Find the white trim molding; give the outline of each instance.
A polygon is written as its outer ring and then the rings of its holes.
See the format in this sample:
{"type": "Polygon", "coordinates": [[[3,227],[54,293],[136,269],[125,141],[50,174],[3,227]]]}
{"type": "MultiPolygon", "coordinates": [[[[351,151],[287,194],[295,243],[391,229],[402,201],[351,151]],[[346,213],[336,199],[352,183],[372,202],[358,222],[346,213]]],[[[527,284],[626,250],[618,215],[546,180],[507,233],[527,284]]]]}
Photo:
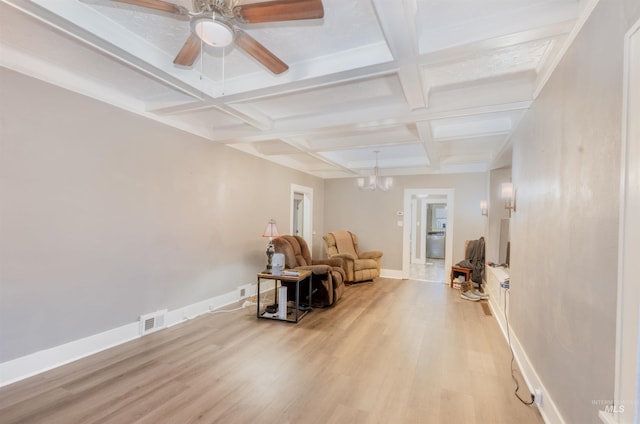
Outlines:
{"type": "Polygon", "coordinates": [[[622,135],[621,152],[620,199],[618,261],[618,275],[616,341],[614,397],[612,404],[598,414],[604,423],[637,424],[640,420],[640,304],[640,285],[637,278],[636,265],[637,259],[640,254],[640,227],[637,218],[640,208],[640,179],[637,174],[640,167],[640,125],[637,120],[637,116],[640,111],[640,96],[631,94],[640,91],[640,19],[625,34],[624,55],[622,135]]]}

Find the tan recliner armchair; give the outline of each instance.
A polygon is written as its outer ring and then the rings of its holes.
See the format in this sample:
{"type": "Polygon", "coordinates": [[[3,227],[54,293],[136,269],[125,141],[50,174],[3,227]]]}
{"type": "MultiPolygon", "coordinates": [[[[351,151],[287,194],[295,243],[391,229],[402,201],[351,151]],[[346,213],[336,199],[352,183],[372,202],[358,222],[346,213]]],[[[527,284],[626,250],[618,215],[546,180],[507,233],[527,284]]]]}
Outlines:
{"type": "Polygon", "coordinates": [[[274,239],[273,242],[275,252],[285,254],[285,269],[304,269],[312,271],[312,280],[313,300],[314,306],[328,306],[332,305],[340,299],[344,291],[344,286],[345,274],[343,270],[343,263],[342,259],[337,258],[322,260],[312,260],[308,247],[304,239],[299,236],[284,235],[274,239]]]}
{"type": "Polygon", "coordinates": [[[346,275],[346,282],[351,283],[372,280],[380,276],[380,265],[383,252],[379,251],[374,251],[360,252],[358,245],[358,237],[354,234],[348,231],[338,231],[329,233],[323,236],[326,251],[328,258],[339,258],[343,259],[343,265],[346,275]]]}

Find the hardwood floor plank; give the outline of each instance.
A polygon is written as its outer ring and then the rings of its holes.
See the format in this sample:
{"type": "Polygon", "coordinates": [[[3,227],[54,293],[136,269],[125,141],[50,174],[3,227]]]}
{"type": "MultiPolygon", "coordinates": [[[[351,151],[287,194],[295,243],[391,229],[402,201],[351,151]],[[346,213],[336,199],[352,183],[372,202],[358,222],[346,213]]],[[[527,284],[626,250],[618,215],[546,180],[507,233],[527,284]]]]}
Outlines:
{"type": "Polygon", "coordinates": [[[140,423],[346,423],[501,423],[538,424],[543,422],[535,407],[526,407],[515,398],[509,368],[511,354],[494,318],[485,315],[480,304],[460,299],[458,292],[444,285],[413,281],[380,278],[375,282],[349,286],[340,302],[331,308],[315,309],[297,324],[256,319],[253,308],[224,313],[208,314],[0,389],[0,420],[3,424],[18,423],[140,423]]]}

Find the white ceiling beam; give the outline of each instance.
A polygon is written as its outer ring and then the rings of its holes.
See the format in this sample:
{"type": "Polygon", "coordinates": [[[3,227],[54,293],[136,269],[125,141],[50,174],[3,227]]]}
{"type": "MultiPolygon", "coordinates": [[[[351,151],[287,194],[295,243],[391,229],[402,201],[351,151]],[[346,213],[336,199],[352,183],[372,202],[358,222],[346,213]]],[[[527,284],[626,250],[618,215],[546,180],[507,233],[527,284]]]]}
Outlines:
{"type": "Polygon", "coordinates": [[[416,43],[415,20],[409,17],[415,17],[415,0],[405,0],[401,2],[384,0],[372,0],[384,34],[392,54],[399,69],[399,75],[406,101],[411,110],[426,108],[427,104],[424,93],[422,79],[420,70],[416,63],[418,52],[416,43]]]}
{"type": "Polygon", "coordinates": [[[432,135],[431,127],[427,121],[419,121],[415,124],[421,142],[423,143],[427,157],[431,166],[437,168],[440,164],[439,155],[439,151],[438,146],[434,139],[432,135]]]}
{"type": "Polygon", "coordinates": [[[311,117],[302,117],[293,119],[277,121],[273,129],[256,134],[247,134],[245,130],[238,128],[228,128],[219,130],[216,140],[225,143],[237,143],[239,136],[248,142],[267,140],[277,138],[303,136],[311,131],[315,134],[324,134],[348,130],[354,128],[362,128],[369,127],[374,128],[407,124],[412,124],[417,121],[428,121],[434,119],[443,119],[475,116],[479,114],[484,114],[528,109],[531,103],[530,101],[492,105],[461,109],[434,112],[424,109],[407,114],[405,110],[396,106],[393,110],[387,105],[382,104],[379,110],[352,111],[352,116],[345,112],[311,117]]]}

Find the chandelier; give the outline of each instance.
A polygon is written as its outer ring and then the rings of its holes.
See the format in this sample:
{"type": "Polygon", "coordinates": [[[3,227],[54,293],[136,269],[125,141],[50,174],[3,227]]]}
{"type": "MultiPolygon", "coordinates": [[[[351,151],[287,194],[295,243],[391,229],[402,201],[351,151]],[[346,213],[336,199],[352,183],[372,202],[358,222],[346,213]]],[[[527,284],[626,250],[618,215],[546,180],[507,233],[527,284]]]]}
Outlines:
{"type": "Polygon", "coordinates": [[[373,170],[373,174],[367,178],[362,177],[357,179],[358,188],[362,190],[378,190],[386,191],[392,188],[393,182],[392,177],[380,177],[379,173],[378,158],[379,150],[374,151],[376,157],[375,166],[373,170]]]}

